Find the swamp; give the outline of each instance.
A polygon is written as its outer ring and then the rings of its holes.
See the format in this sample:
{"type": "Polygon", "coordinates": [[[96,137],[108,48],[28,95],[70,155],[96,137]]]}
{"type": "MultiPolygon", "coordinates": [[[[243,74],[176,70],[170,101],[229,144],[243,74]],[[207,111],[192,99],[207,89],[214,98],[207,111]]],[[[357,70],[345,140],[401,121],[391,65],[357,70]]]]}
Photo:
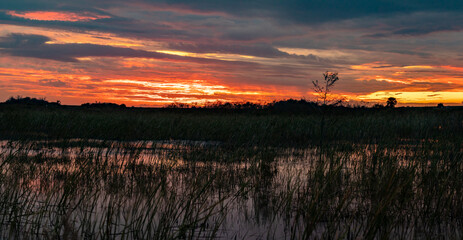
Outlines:
{"type": "Polygon", "coordinates": [[[432,108],[358,109],[331,110],[320,113],[285,113],[259,110],[253,111],[214,111],[183,109],[87,109],[79,107],[23,107],[0,106],[0,239],[7,239],[417,239],[463,238],[463,108],[432,108]]]}

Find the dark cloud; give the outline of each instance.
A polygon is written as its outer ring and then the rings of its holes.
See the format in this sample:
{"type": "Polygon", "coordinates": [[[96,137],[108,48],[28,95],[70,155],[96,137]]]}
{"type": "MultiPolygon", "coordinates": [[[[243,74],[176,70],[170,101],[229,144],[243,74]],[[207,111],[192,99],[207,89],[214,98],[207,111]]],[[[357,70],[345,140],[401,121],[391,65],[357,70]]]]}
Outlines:
{"type": "Polygon", "coordinates": [[[463,9],[463,2],[450,0],[439,1],[429,0],[410,0],[406,1],[396,0],[380,0],[376,1],[366,0],[327,0],[323,1],[313,0],[289,0],[285,1],[275,0],[257,0],[243,1],[227,0],[223,1],[209,0],[192,1],[188,0],[164,0],[162,1],[149,1],[154,4],[161,3],[168,5],[175,5],[180,7],[204,11],[218,11],[225,12],[232,15],[249,17],[249,16],[272,17],[286,21],[291,21],[304,24],[309,23],[317,23],[348,19],[358,18],[375,15],[394,15],[402,13],[407,13],[429,11],[459,11],[463,9]]]}
{"type": "Polygon", "coordinates": [[[28,34],[10,34],[6,37],[0,37],[0,48],[12,48],[16,49],[17,48],[21,48],[38,47],[51,40],[51,39],[45,36],[40,35],[28,34]]]}
{"type": "Polygon", "coordinates": [[[258,56],[269,57],[279,56],[273,47],[278,43],[282,46],[319,49],[340,48],[372,50],[379,48],[375,45],[383,45],[386,51],[425,56],[426,53],[396,48],[401,43],[392,43],[387,40],[403,37],[417,37],[440,31],[461,31],[463,27],[463,1],[455,1],[407,0],[409,1],[389,0],[372,1],[368,0],[349,1],[345,0],[289,0],[285,1],[275,0],[224,1],[210,0],[191,1],[187,0],[136,0],[132,1],[112,0],[89,1],[51,0],[36,1],[30,0],[4,0],[0,4],[0,23],[55,28],[76,31],[97,31],[114,33],[126,37],[168,42],[174,46],[187,43],[193,46],[214,44],[219,41],[224,45],[231,45],[227,48],[215,49],[211,46],[205,46],[216,52],[224,52],[240,54],[244,52],[254,53],[258,56]],[[110,18],[79,22],[53,21],[35,21],[7,15],[8,10],[17,11],[52,11],[87,12],[109,16],[110,18]],[[359,39],[358,33],[362,33],[363,39],[359,39]]]}
{"type": "Polygon", "coordinates": [[[463,15],[458,11],[433,11],[429,12],[419,12],[407,14],[400,14],[388,17],[371,17],[369,19],[364,19],[365,24],[359,21],[356,25],[358,29],[363,29],[377,32],[364,35],[367,38],[388,38],[400,36],[407,37],[414,37],[421,36],[437,32],[452,31],[459,31],[463,30],[463,15]],[[381,28],[377,26],[381,24],[381,28]]]}
{"type": "MultiPolygon", "coordinates": [[[[112,16],[112,18],[83,23],[55,22],[40,23],[9,16],[4,13],[0,14],[0,21],[14,21],[29,25],[33,24],[50,25],[57,27],[64,25],[90,29],[98,29],[119,32],[137,31],[141,36],[145,35],[153,37],[159,32],[167,31],[163,34],[178,34],[183,33],[188,36],[194,32],[190,31],[177,32],[164,26],[158,22],[172,22],[179,21],[199,23],[203,26],[217,26],[217,21],[223,24],[231,20],[236,22],[223,25],[223,38],[240,41],[246,41],[256,39],[258,34],[267,39],[280,35],[274,23],[272,29],[263,25],[270,21],[281,26],[292,26],[283,28],[287,30],[296,28],[295,24],[316,27],[323,23],[337,22],[346,20],[361,19],[360,25],[376,23],[376,27],[384,24],[393,28],[386,31],[366,34],[371,37],[380,37],[392,34],[401,35],[411,35],[424,34],[435,31],[461,29],[461,21],[448,21],[460,16],[463,9],[463,2],[448,0],[441,1],[427,0],[410,0],[406,1],[394,0],[381,0],[377,1],[365,0],[327,0],[323,1],[315,0],[250,0],[246,1],[226,0],[201,0],[197,1],[183,0],[135,0],[130,2],[119,0],[101,0],[97,1],[83,0],[79,1],[61,0],[5,0],[0,2],[0,9],[18,11],[70,11],[75,12],[84,11],[112,16]],[[157,13],[152,14],[150,24],[146,25],[142,18],[148,18],[149,13],[137,20],[135,15],[123,17],[103,11],[109,6],[114,9],[122,9],[135,6],[141,7],[146,6],[148,11],[157,13]],[[224,13],[235,18],[227,17],[228,21],[220,21],[219,16],[211,17],[215,22],[201,22],[205,19],[211,19],[210,13],[224,13]],[[157,29],[156,34],[147,34],[148,30],[157,29]],[[156,19],[157,15],[166,19],[156,19]],[[366,17],[374,21],[364,21],[366,17]],[[244,24],[235,21],[239,18],[244,24]],[[427,24],[422,24],[424,20],[427,24]],[[181,14],[172,14],[177,12],[181,14]]],[[[140,7],[139,13],[144,10],[140,7]]]]}
{"type": "Polygon", "coordinates": [[[101,0],[97,1],[83,0],[78,1],[64,0],[4,0],[0,2],[0,8],[12,10],[78,9],[76,10],[105,8],[110,4],[115,7],[133,4],[142,4],[161,7],[165,6],[206,12],[224,12],[231,15],[240,16],[276,16],[285,19],[290,19],[301,22],[321,22],[339,19],[346,19],[379,14],[385,14],[406,13],[424,11],[458,11],[463,9],[463,2],[459,1],[451,0],[436,1],[432,0],[379,0],[375,1],[365,0],[326,0],[322,1],[316,0],[250,0],[246,1],[226,0],[199,0],[195,1],[187,0],[135,0],[130,2],[119,0],[101,0]]]}
{"type": "Polygon", "coordinates": [[[0,51],[14,56],[40,58],[67,62],[78,62],[77,58],[86,57],[120,57],[145,58],[202,63],[204,64],[211,63],[244,64],[252,64],[235,61],[227,61],[211,59],[191,57],[187,57],[168,54],[141,50],[103,45],[89,44],[46,44],[50,39],[44,36],[37,35],[17,34],[11,34],[7,36],[0,38],[0,51]]]}
{"type": "Polygon", "coordinates": [[[0,11],[0,23],[18,25],[59,29],[69,31],[81,32],[84,31],[94,31],[114,33],[124,36],[154,39],[171,39],[175,36],[179,39],[187,39],[191,37],[198,37],[198,35],[196,34],[181,30],[171,29],[167,26],[162,24],[141,22],[139,21],[123,17],[116,16],[105,12],[100,11],[94,12],[101,14],[110,16],[109,18],[99,19],[91,21],[43,21],[27,19],[11,16],[6,13],[0,11]]]}

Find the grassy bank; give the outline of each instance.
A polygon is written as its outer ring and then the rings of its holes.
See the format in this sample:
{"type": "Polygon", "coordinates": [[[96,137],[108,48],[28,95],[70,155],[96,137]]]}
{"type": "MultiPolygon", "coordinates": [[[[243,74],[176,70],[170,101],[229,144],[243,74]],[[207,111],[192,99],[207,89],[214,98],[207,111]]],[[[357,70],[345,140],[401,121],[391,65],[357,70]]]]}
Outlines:
{"type": "Polygon", "coordinates": [[[264,111],[242,112],[181,109],[105,109],[101,110],[68,107],[48,108],[4,106],[0,108],[0,138],[7,139],[69,139],[74,138],[116,140],[172,140],[217,141],[229,146],[276,146],[287,147],[308,146],[319,143],[322,133],[324,142],[376,143],[395,144],[410,141],[438,141],[461,142],[463,138],[463,110],[459,109],[412,108],[388,109],[345,109],[341,111],[327,111],[323,120],[320,113],[301,113],[293,114],[268,112],[264,111]],[[320,128],[323,122],[323,134],[320,128]]]}

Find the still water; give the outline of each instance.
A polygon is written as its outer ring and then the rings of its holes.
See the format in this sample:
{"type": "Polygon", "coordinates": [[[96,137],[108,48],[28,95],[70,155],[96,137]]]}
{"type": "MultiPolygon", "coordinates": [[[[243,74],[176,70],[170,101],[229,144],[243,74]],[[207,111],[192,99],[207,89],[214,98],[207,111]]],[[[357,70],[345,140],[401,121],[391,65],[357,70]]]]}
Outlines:
{"type": "Polygon", "coordinates": [[[38,141],[30,142],[0,141],[1,188],[0,213],[0,238],[122,239],[210,238],[231,239],[380,238],[384,237],[410,239],[427,236],[438,237],[461,237],[462,195],[459,191],[463,185],[455,175],[462,172],[463,166],[452,158],[461,156],[461,148],[450,157],[443,149],[428,148],[422,145],[406,145],[384,148],[376,145],[315,147],[302,149],[287,149],[223,146],[218,142],[171,141],[149,142],[117,142],[75,139],[64,141],[38,141]]]}

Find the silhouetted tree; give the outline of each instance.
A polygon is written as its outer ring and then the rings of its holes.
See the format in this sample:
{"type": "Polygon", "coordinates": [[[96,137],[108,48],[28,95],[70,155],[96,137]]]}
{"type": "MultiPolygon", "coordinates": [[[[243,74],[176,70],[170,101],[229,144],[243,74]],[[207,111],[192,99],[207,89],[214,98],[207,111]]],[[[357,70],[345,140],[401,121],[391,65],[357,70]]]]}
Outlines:
{"type": "Polygon", "coordinates": [[[323,105],[326,105],[328,101],[328,97],[332,87],[333,87],[335,83],[339,80],[338,73],[334,73],[326,71],[327,72],[323,73],[324,79],[322,82],[317,81],[319,80],[312,81],[314,88],[315,92],[319,95],[319,99],[321,99],[323,103],[323,105]]]}
{"type": "Polygon", "coordinates": [[[444,108],[444,104],[443,103],[439,103],[437,106],[437,108],[444,108]]]}
{"type": "Polygon", "coordinates": [[[386,107],[390,108],[394,108],[396,106],[397,102],[396,98],[392,97],[390,97],[387,99],[386,106],[386,107]]]}
{"type": "Polygon", "coordinates": [[[60,101],[54,102],[49,102],[45,99],[47,98],[39,98],[41,99],[26,97],[19,96],[15,97],[10,97],[7,101],[6,99],[5,104],[13,104],[26,105],[45,106],[58,106],[62,103],[60,101]]]}
{"type": "MultiPolygon", "coordinates": [[[[329,101],[328,96],[331,91],[331,89],[338,80],[339,80],[338,73],[334,73],[326,71],[323,75],[324,78],[322,82],[317,81],[319,80],[312,81],[314,88],[315,92],[319,95],[319,100],[321,99],[323,103],[322,106],[326,106],[329,101]]],[[[320,132],[319,155],[319,160],[321,161],[323,153],[323,143],[325,128],[325,112],[322,107],[321,109],[320,107],[322,117],[320,121],[320,132]]],[[[336,105],[343,101],[341,100],[337,101],[335,101],[337,102],[331,105],[336,105]]]]}

